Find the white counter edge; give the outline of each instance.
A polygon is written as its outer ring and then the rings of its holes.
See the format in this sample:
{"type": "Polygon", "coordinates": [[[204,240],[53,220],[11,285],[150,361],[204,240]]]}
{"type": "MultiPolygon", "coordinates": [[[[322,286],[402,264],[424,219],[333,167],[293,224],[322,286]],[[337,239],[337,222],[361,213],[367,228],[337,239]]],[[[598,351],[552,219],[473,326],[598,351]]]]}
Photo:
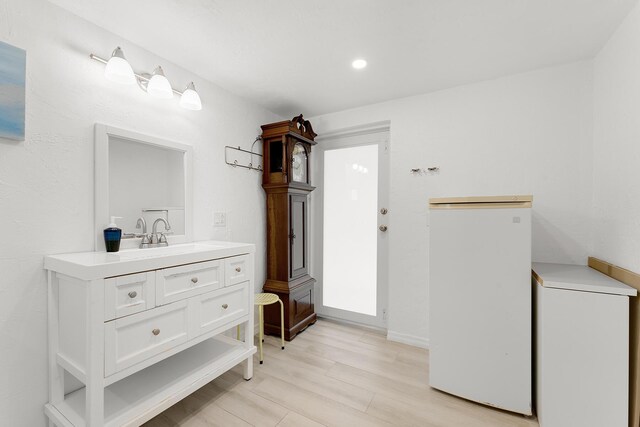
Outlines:
{"type": "Polygon", "coordinates": [[[599,293],[624,296],[637,296],[637,291],[633,288],[607,276],[594,269],[587,266],[564,264],[534,262],[532,265],[532,270],[542,281],[541,285],[546,288],[599,293]],[[590,275],[596,276],[607,282],[616,282],[614,286],[606,286],[590,283],[583,283],[567,281],[549,278],[548,273],[546,278],[543,270],[543,266],[555,266],[560,267],[565,266],[572,269],[581,268],[590,275]],[[535,269],[538,265],[538,270],[535,269]]]}
{"type": "MultiPolygon", "coordinates": [[[[255,253],[255,244],[227,242],[206,241],[208,242],[193,242],[193,244],[203,243],[203,249],[186,253],[168,254],[157,253],[158,255],[144,258],[117,260],[100,263],[88,264],[77,261],[84,256],[95,256],[108,255],[104,252],[87,252],[46,256],[44,260],[44,268],[48,270],[83,280],[93,280],[165,268],[169,266],[181,265],[194,263],[246,254],[255,253]],[[206,244],[211,244],[212,248],[206,248],[206,244]]],[[[144,252],[147,249],[135,249],[144,252]]]]}

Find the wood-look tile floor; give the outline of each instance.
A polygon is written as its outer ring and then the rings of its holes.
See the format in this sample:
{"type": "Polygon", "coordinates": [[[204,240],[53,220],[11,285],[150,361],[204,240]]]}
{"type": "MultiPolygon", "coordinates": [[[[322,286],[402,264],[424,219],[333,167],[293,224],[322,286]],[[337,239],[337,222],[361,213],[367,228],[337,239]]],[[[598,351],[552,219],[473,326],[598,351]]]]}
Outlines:
{"type": "Polygon", "coordinates": [[[478,427],[539,426],[535,420],[493,409],[431,389],[428,385],[428,351],[386,340],[385,336],[372,331],[325,320],[319,320],[280,350],[279,339],[266,336],[264,350],[264,365],[259,365],[257,355],[254,359],[254,378],[244,382],[239,365],[148,422],[145,427],[190,426],[276,426],[281,427],[346,426],[350,427],[371,426],[478,427]]]}

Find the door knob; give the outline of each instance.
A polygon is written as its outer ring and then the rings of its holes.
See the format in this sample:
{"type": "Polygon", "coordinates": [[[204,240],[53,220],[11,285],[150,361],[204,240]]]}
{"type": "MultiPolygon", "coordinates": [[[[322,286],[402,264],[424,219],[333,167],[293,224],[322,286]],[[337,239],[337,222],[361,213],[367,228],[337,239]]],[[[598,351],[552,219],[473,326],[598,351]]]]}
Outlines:
{"type": "Polygon", "coordinates": [[[387,231],[388,227],[385,225],[380,225],[379,228],[380,231],[385,232],[387,231]]]}

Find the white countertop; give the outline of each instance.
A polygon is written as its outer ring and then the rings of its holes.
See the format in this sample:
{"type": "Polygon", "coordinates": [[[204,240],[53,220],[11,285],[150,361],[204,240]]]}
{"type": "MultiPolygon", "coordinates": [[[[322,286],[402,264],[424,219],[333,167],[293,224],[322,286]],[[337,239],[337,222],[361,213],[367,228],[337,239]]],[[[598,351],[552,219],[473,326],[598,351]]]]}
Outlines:
{"type": "Polygon", "coordinates": [[[136,249],[129,249],[114,253],[104,252],[89,252],[75,253],[46,256],[44,262],[45,269],[53,271],[84,280],[90,280],[123,275],[137,272],[153,270],[175,265],[187,264],[251,253],[255,252],[255,244],[216,241],[203,241],[190,243],[179,244],[158,248],[136,249]]]}
{"type": "Polygon", "coordinates": [[[562,264],[542,263],[533,263],[532,268],[533,272],[538,276],[538,281],[543,287],[580,291],[632,296],[637,296],[637,290],[605,275],[587,266],[562,264]]]}

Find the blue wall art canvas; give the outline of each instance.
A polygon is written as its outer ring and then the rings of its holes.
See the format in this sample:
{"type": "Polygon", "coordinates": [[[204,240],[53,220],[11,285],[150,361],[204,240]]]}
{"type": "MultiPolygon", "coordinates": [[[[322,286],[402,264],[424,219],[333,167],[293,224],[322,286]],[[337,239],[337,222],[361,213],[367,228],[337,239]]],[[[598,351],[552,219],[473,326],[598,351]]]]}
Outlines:
{"type": "Polygon", "coordinates": [[[25,86],[26,64],[26,51],[2,42],[0,42],[0,138],[23,141],[25,137],[25,86]]]}

